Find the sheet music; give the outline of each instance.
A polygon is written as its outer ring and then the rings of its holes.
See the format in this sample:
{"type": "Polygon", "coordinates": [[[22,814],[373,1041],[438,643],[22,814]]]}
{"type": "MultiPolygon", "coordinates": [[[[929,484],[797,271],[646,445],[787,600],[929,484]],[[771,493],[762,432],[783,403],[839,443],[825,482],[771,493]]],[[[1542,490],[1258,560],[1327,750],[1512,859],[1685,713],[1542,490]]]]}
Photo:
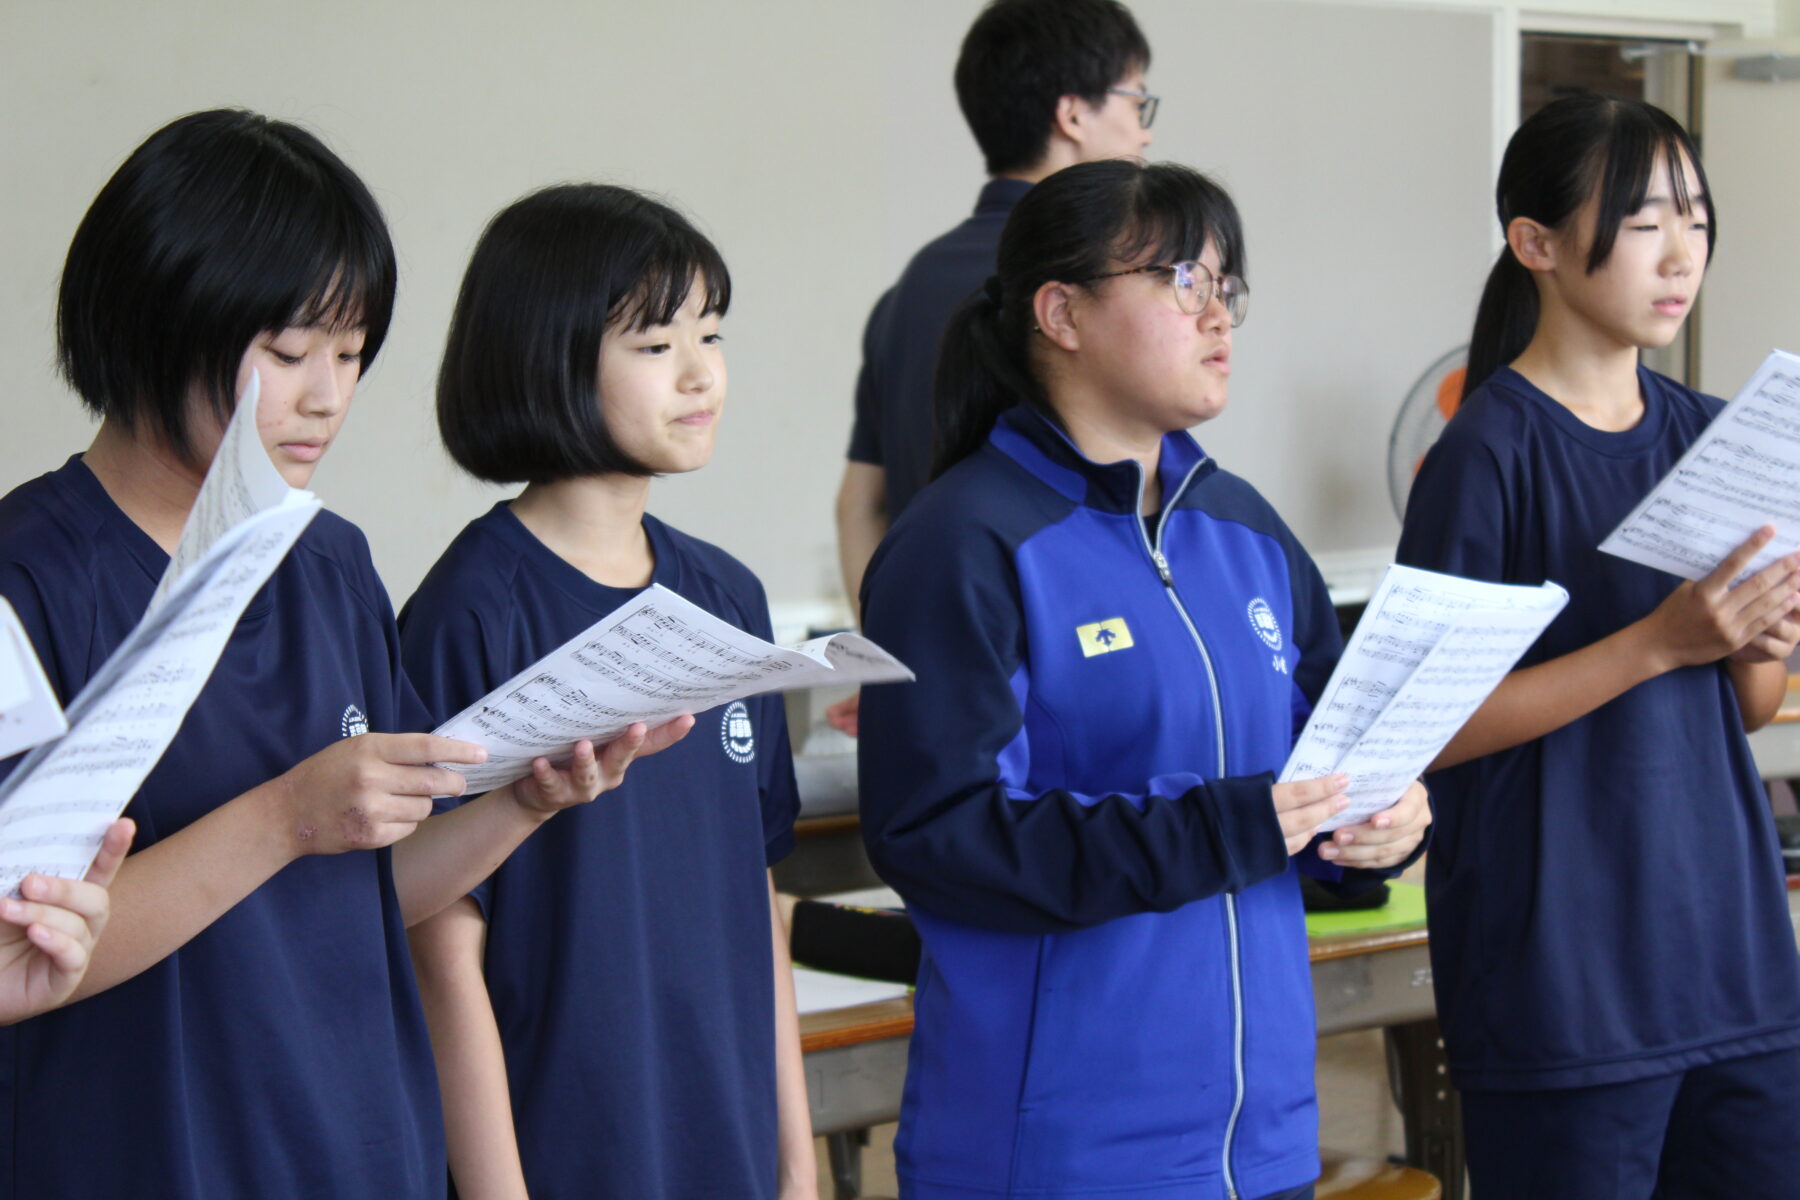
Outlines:
{"type": "Polygon", "coordinates": [[[1600,545],[1602,551],[1690,579],[1700,579],[1763,524],[1773,524],[1777,532],[1734,583],[1800,547],[1800,357],[1775,350],[1721,413],[1706,428],[1668,474],[1600,545]]]}
{"type": "Polygon", "coordinates": [[[565,764],[578,740],[607,743],[636,721],[654,727],[673,718],[758,694],[830,684],[911,681],[913,673],[866,638],[840,633],[786,650],[738,629],[658,584],[644,591],[438,728],[438,735],[482,744],[490,754],[483,765],[441,764],[466,776],[470,796],[529,775],[531,760],[540,756],[565,764]]]}
{"type": "MultiPolygon", "coordinates": [[[[280,563],[322,505],[308,493],[286,488],[280,497],[214,538],[185,569],[172,560],[163,582],[171,585],[162,603],[155,603],[67,709],[68,734],[28,755],[0,787],[0,894],[17,896],[20,879],[32,872],[71,878],[84,875],[109,825],[121,814],[167,748],[216,665],[245,607],[280,563]]],[[[226,431],[227,445],[246,423],[254,435],[254,386],[226,431]]],[[[247,464],[229,461],[210,468],[203,494],[215,470],[246,472],[247,464]]],[[[254,500],[271,499],[266,490],[254,500]]]]}
{"type": "Polygon", "coordinates": [[[254,371],[238,404],[182,530],[181,537],[149,606],[153,610],[164,602],[180,577],[228,532],[257,513],[284,503],[302,504],[311,499],[310,494],[288,487],[261,442],[256,419],[260,388],[260,374],[254,371]]]}
{"type": "Polygon", "coordinates": [[[68,728],[63,711],[24,629],[12,607],[0,596],[0,759],[6,758],[60,736],[68,728]]]}
{"type": "Polygon", "coordinates": [[[1359,823],[1396,802],[1513,667],[1569,599],[1565,591],[1553,583],[1532,587],[1488,584],[1396,565],[1385,573],[1279,778],[1284,782],[1342,772],[1349,775],[1350,806],[1320,827],[1322,832],[1359,823]]]}

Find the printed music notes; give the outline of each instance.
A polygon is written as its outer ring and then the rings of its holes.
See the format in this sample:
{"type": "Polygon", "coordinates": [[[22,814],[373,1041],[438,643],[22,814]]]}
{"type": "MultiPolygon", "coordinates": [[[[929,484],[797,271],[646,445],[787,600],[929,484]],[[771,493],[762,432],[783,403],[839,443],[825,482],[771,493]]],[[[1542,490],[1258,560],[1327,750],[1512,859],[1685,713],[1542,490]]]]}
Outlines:
{"type": "Polygon", "coordinates": [[[1735,397],[1694,442],[1672,469],[1600,545],[1602,551],[1693,580],[1701,579],[1760,526],[1773,523],[1777,533],[1737,579],[1756,573],[1779,557],[1800,548],[1800,357],[1774,350],[1735,397]]]}
{"type": "Polygon", "coordinates": [[[0,597],[0,759],[6,758],[60,736],[68,727],[63,711],[16,613],[4,599],[0,597]]]}
{"type": "Polygon", "coordinates": [[[1348,775],[1350,806],[1320,827],[1323,832],[1361,822],[1397,801],[1512,668],[1569,599],[1567,593],[1553,582],[1534,587],[1487,584],[1395,565],[1385,573],[1279,778],[1285,782],[1342,772],[1348,775]]]}
{"type": "Polygon", "coordinates": [[[257,379],[254,375],[232,419],[169,566],[144,617],[67,708],[68,734],[31,752],[0,786],[0,894],[17,896],[20,879],[32,871],[77,879],[85,873],[108,826],[124,809],[164,753],[213,670],[242,613],[322,506],[310,493],[289,488],[264,451],[256,431],[257,379]]]}
{"type": "Polygon", "coordinates": [[[913,673],[873,643],[854,634],[835,634],[786,649],[761,640],[716,617],[660,585],[655,584],[439,727],[437,734],[481,744],[490,758],[480,765],[441,764],[466,776],[470,796],[526,776],[535,757],[566,764],[576,742],[585,739],[600,745],[620,735],[635,721],[654,727],[675,717],[762,693],[836,684],[911,681],[913,673]]]}

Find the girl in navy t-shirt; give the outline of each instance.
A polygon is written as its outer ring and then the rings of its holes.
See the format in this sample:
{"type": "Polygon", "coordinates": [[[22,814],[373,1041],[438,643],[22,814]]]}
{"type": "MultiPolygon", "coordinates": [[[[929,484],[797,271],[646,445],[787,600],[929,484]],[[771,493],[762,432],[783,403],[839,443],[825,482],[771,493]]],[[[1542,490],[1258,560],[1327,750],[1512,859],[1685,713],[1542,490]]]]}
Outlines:
{"type": "Polygon", "coordinates": [[[1399,558],[1412,565],[1510,584],[1563,583],[1571,603],[1439,759],[1433,782],[1438,824],[1428,869],[1435,986],[1453,1081],[1462,1089],[1471,1178],[1479,1195],[1536,1197],[1786,1196],[1800,1172],[1800,979],[1773,822],[1744,734],[1771,719],[1785,691],[1785,660],[1800,636],[1793,555],[1732,588],[1729,584],[1773,533],[1765,527],[1697,584],[1598,551],[1602,539],[1671,468],[1722,405],[1638,365],[1640,349],[1669,345],[1692,306],[1714,245],[1713,201],[1692,143],[1670,116],[1639,102],[1582,94],[1553,102],[1519,128],[1504,157],[1496,198],[1508,241],[1480,303],[1461,408],[1425,461],[1409,502],[1399,558]]]}
{"type": "MultiPolygon", "coordinates": [[[[246,611],[175,740],[130,805],[138,843],[112,885],[112,919],[73,1004],[0,1032],[0,1193],[19,1197],[439,1198],[444,1189],[442,1124],[427,1037],[402,934],[471,887],[551,813],[615,783],[645,731],[557,772],[541,761],[534,776],[426,822],[432,795],[461,791],[461,776],[432,763],[480,761],[479,747],[418,733],[430,720],[400,669],[397,631],[361,532],[330,512],[319,514],[246,611]]],[[[310,133],[248,112],[219,110],[182,117],[149,137],[107,182],[75,233],[60,287],[58,329],[62,370],[102,426],[88,451],[0,499],[0,593],[15,607],[62,702],[71,700],[140,619],[163,572],[242,386],[260,374],[259,433],[285,480],[303,486],[341,427],[356,383],[385,338],[395,289],[395,257],[380,211],[362,182],[310,133]]]]}
{"type": "MultiPolygon", "coordinates": [[[[816,1179],[787,953],[765,870],[790,849],[797,798],[780,697],[764,696],[701,713],[693,737],[635,770],[625,788],[533,840],[470,895],[411,933],[443,1089],[452,1177],[463,1198],[530,1195],[538,1200],[603,1196],[736,1200],[814,1196],[816,1179]]],[[[664,525],[644,512],[653,475],[697,470],[709,461],[727,384],[718,326],[729,302],[729,275],[714,246],[677,213],[626,188],[572,184],[536,192],[500,212],[480,239],[462,287],[438,385],[439,424],[449,453],[469,472],[492,483],[526,482],[523,493],[472,522],[447,549],[401,614],[404,663],[436,716],[447,718],[656,582],[758,637],[771,635],[765,598],[757,578],[723,551],[664,525]]]]}

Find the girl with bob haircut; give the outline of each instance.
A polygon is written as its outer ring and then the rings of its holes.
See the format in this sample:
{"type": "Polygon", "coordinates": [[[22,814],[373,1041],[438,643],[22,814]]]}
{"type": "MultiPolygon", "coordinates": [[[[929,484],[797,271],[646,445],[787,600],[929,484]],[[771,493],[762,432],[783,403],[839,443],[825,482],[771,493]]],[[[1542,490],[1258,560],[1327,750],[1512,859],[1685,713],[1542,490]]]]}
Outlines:
{"type": "MultiPolygon", "coordinates": [[[[817,1185],[789,962],[765,869],[790,851],[798,803],[781,698],[766,695],[698,714],[696,736],[634,770],[623,790],[544,831],[465,898],[413,931],[412,943],[442,1081],[452,1176],[462,1200],[497,1197],[814,1197],[817,1185]]],[[[653,476],[701,469],[710,459],[727,386],[719,325],[730,303],[731,279],[715,247],[676,211],[628,188],[573,183],[536,192],[501,210],[476,244],[451,323],[437,394],[443,443],[463,469],[488,482],[527,485],[462,530],[401,613],[404,662],[435,714],[450,716],[655,583],[765,640],[772,633],[762,585],[726,552],[665,525],[645,511],[653,476]]]]}
{"type": "Polygon", "coordinates": [[[1520,126],[1503,157],[1495,199],[1507,240],[1476,313],[1463,404],[1426,459],[1410,496],[1399,558],[1416,566],[1510,584],[1563,583],[1571,603],[1434,764],[1439,824],[1428,872],[1436,998],[1453,1081],[1461,1090],[1472,1184],[1479,1195],[1604,1198],[1790,1195],[1800,1171],[1800,979],[1772,815],[1744,734],[1771,720],[1786,689],[1785,660],[1799,636],[1794,555],[1730,586],[1773,530],[1762,529],[1697,584],[1598,551],[1601,541],[1665,474],[1723,405],[1639,365],[1640,349],[1669,345],[1693,305],[1716,241],[1715,204],[1693,144],[1673,118],[1648,104],[1587,93],[1556,100],[1520,126]]]}
{"type": "Polygon", "coordinates": [[[1225,409],[1233,330],[1249,306],[1239,217],[1227,193],[1188,167],[1113,160],[1068,167],[1036,185],[1013,211],[1000,241],[997,272],[951,323],[940,355],[937,477],[903,514],[873,560],[861,599],[866,631],[918,671],[916,685],[865,693],[859,747],[863,831],[875,867],[906,898],[925,946],[897,1158],[905,1196],[915,1200],[1131,1195],[1136,1200],[1307,1196],[1318,1171],[1313,1071],[1315,1024],[1296,866],[1347,889],[1367,886],[1414,855],[1430,819],[1422,785],[1370,821],[1319,840],[1316,827],[1345,804],[1343,776],[1271,785],[1342,647],[1320,573],[1267,502],[1203,453],[1188,430],[1225,409]]]}
{"type": "MultiPolygon", "coordinates": [[[[174,742],[130,805],[139,843],[112,885],[112,916],[72,1005],[0,1032],[6,1073],[2,1188],[17,1196],[346,1197],[439,1199],[445,1191],[443,1135],[428,1038],[405,948],[404,928],[452,902],[552,813],[615,784],[633,753],[657,748],[640,727],[596,757],[590,746],[561,774],[540,760],[535,775],[426,823],[433,794],[460,793],[462,777],[433,763],[481,761],[480,747],[418,733],[430,719],[401,672],[397,631],[361,532],[329,511],[317,517],[248,609],[174,742]]],[[[381,346],[393,307],[396,262],[382,215],[362,182],[309,132],[247,112],[219,110],[182,117],[154,134],[108,180],[74,235],[61,285],[57,325],[62,370],[102,426],[88,451],[0,499],[0,591],[18,612],[58,694],[66,704],[140,619],[163,572],[242,388],[260,375],[259,433],[288,483],[303,487],[340,429],[356,383],[381,346]]]]}

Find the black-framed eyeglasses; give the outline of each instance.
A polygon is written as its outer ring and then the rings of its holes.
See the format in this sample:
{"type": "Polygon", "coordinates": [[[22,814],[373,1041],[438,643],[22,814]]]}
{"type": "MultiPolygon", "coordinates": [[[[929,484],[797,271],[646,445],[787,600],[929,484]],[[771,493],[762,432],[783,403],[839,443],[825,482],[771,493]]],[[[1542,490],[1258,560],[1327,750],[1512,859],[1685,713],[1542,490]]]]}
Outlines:
{"type": "Polygon", "coordinates": [[[1188,261],[1171,264],[1149,265],[1093,276],[1095,280],[1134,274],[1169,272],[1173,289],[1182,312],[1199,316],[1215,296],[1227,310],[1233,327],[1241,325],[1247,314],[1250,289],[1243,279],[1234,275],[1214,275],[1202,262],[1188,261]]]}
{"type": "Polygon", "coordinates": [[[1119,95],[1137,99],[1139,103],[1139,111],[1140,126],[1146,129],[1150,128],[1154,120],[1160,100],[1160,96],[1146,92],[1120,88],[1108,88],[1108,94],[1119,95]]]}

